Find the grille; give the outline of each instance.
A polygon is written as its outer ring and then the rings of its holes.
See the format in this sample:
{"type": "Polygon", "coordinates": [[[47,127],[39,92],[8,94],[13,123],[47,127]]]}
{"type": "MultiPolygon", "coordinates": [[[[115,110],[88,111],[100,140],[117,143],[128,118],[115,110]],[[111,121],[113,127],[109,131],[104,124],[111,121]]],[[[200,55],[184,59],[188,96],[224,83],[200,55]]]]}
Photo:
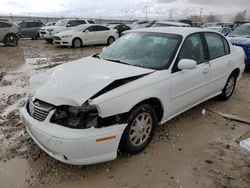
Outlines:
{"type": "Polygon", "coordinates": [[[61,40],[61,38],[56,36],[55,35],[54,40],[61,40]]]}
{"type": "Polygon", "coordinates": [[[31,99],[29,99],[27,107],[28,113],[29,111],[30,116],[39,121],[44,121],[47,117],[50,111],[53,107],[53,106],[47,103],[43,102],[39,100],[35,100],[33,103],[31,99]]]}

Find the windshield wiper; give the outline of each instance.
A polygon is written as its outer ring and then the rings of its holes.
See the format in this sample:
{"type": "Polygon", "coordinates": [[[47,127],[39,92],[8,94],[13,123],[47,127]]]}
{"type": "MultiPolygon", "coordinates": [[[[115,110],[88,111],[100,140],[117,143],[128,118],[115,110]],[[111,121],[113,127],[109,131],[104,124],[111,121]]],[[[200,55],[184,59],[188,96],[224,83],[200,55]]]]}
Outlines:
{"type": "MultiPolygon", "coordinates": [[[[105,59],[105,60],[114,62],[123,64],[127,65],[131,65],[131,64],[121,61],[117,59],[105,59]]],[[[132,66],[134,66],[133,64],[132,66]]]]}

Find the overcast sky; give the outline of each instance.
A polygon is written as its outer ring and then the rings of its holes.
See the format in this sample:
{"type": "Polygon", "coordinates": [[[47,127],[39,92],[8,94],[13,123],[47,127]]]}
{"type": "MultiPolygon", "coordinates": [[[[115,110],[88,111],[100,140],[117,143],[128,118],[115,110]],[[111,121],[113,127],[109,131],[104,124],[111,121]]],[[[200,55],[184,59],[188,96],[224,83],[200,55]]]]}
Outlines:
{"type": "Polygon", "coordinates": [[[201,7],[203,14],[210,14],[211,11],[214,14],[227,14],[229,13],[234,14],[239,11],[241,11],[250,7],[250,0],[0,0],[0,14],[15,14],[38,15],[68,16],[83,17],[87,16],[90,17],[125,18],[141,17],[142,18],[146,16],[146,8],[147,6],[148,17],[152,19],[160,17],[169,18],[172,12],[173,19],[193,14],[199,14],[201,7]]]}

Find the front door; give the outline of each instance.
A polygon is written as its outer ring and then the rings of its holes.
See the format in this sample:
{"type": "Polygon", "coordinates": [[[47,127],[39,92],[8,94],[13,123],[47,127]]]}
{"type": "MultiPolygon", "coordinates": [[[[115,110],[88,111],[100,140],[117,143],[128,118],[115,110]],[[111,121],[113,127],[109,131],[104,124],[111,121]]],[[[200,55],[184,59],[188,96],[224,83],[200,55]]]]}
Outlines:
{"type": "Polygon", "coordinates": [[[205,99],[209,96],[210,71],[210,66],[206,59],[204,47],[203,42],[201,38],[201,34],[197,33],[190,36],[185,40],[181,50],[179,54],[171,76],[171,103],[170,107],[171,114],[169,114],[169,117],[180,113],[200,102],[205,99]],[[197,61],[197,68],[192,70],[178,70],[178,62],[182,59],[191,59],[197,61]]]}

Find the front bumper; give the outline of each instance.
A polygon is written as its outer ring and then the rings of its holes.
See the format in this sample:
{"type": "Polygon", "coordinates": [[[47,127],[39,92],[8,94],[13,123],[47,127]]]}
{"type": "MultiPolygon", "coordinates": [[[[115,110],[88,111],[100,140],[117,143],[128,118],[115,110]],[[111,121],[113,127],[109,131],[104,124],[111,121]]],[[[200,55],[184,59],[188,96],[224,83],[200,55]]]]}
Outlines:
{"type": "Polygon", "coordinates": [[[54,33],[55,32],[43,31],[40,30],[39,33],[40,38],[45,39],[53,39],[54,33]]]}
{"type": "Polygon", "coordinates": [[[114,125],[112,126],[101,128],[93,128],[77,130],[64,127],[54,124],[50,123],[49,120],[54,113],[55,112],[51,111],[47,118],[42,122],[32,118],[27,111],[26,107],[19,107],[20,116],[22,121],[26,127],[29,134],[36,143],[42,149],[48,154],[54,158],[62,162],[75,165],[86,165],[114,160],[117,156],[117,152],[121,137],[125,128],[127,124],[114,125]]]}
{"type": "Polygon", "coordinates": [[[68,39],[66,39],[56,40],[54,37],[53,41],[54,45],[59,46],[72,46],[72,40],[68,39]]]}

